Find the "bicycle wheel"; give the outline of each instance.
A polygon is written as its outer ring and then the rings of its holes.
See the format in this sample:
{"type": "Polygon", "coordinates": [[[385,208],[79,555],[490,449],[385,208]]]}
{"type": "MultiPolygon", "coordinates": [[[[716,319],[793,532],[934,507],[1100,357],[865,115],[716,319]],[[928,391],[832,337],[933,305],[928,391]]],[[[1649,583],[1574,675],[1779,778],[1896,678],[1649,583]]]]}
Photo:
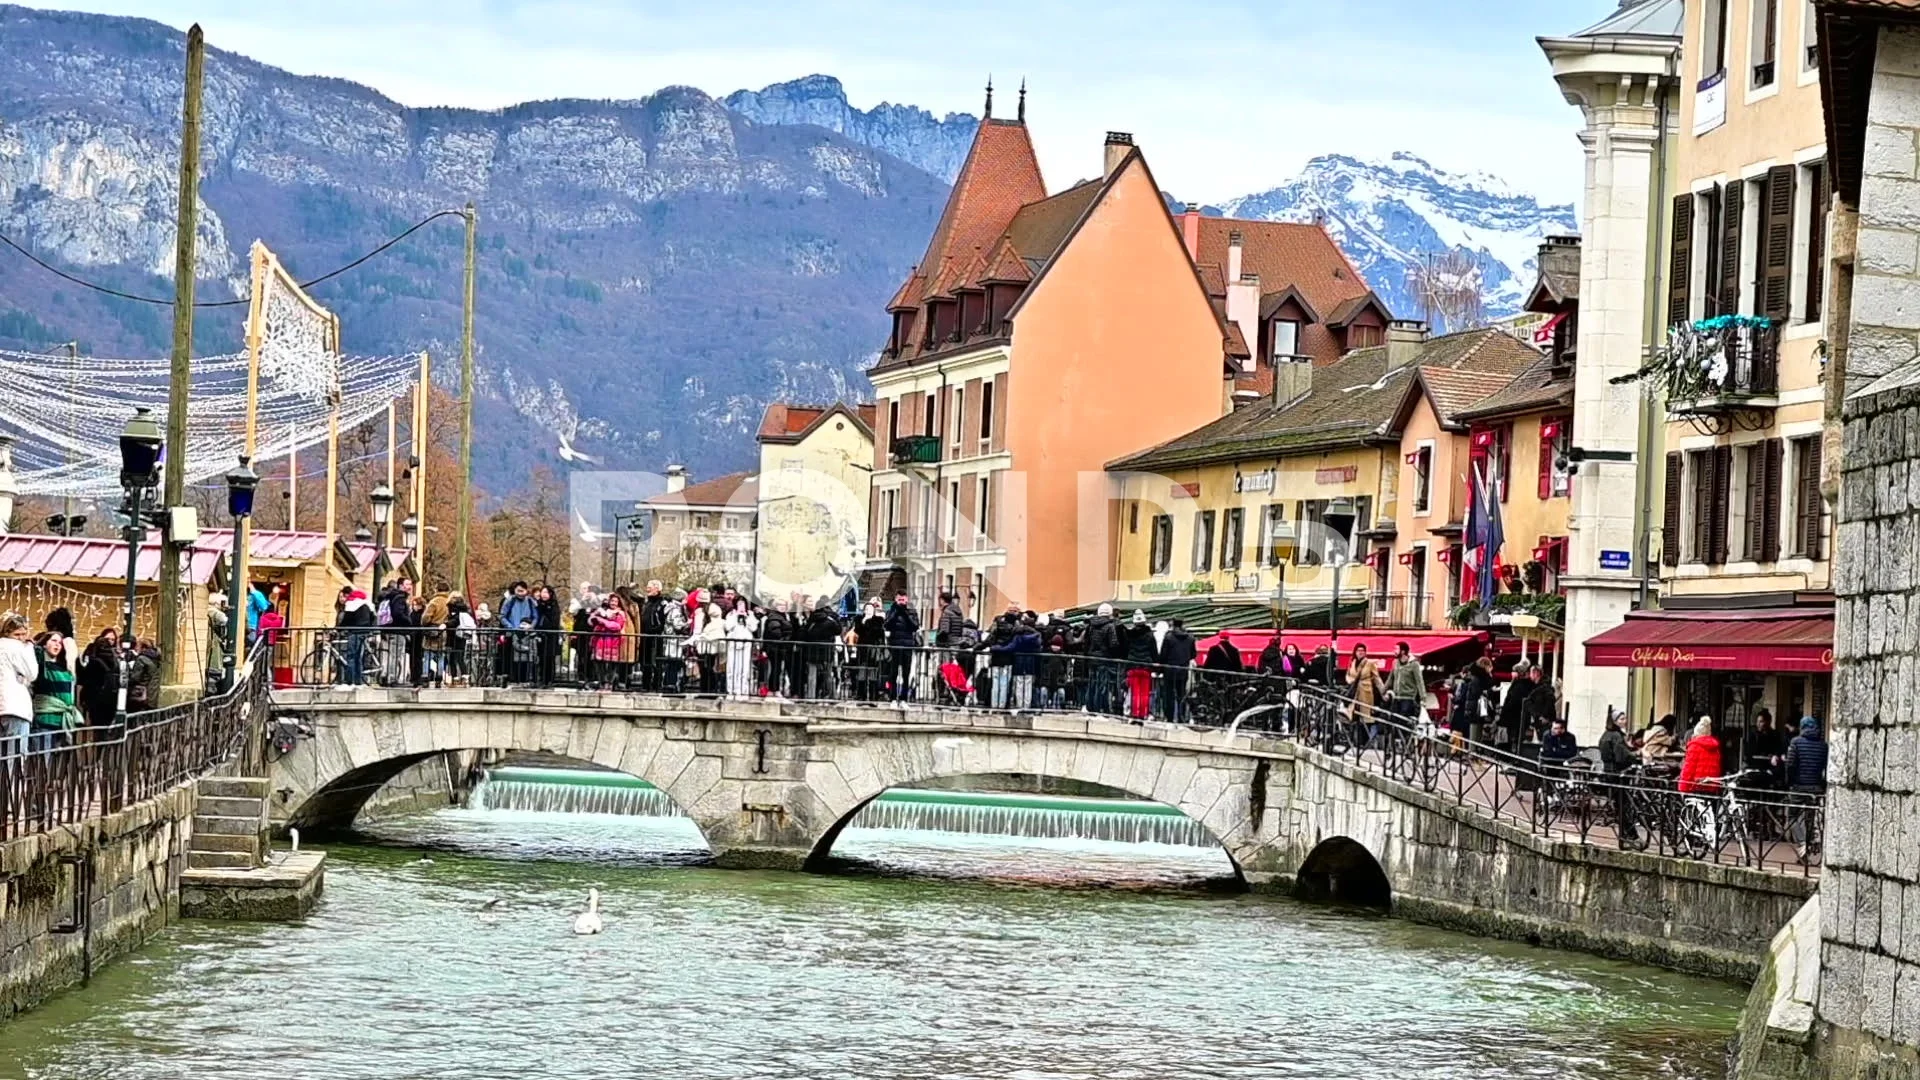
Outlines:
{"type": "Polygon", "coordinates": [[[297,669],[297,678],[300,685],[311,686],[327,685],[330,681],[330,669],[329,650],[324,642],[316,642],[308,652],[297,669]]]}
{"type": "Polygon", "coordinates": [[[1414,761],[1417,783],[1422,790],[1429,793],[1433,792],[1438,785],[1443,761],[1440,750],[1431,740],[1422,739],[1414,755],[1414,761]]]}
{"type": "Polygon", "coordinates": [[[1533,793],[1533,822],[1543,832],[1550,828],[1556,813],[1555,805],[1558,798],[1557,784],[1553,780],[1542,778],[1538,783],[1533,793]]]}
{"type": "Polygon", "coordinates": [[[1685,857],[1696,859],[1704,859],[1715,847],[1716,824],[1713,813],[1704,800],[1696,798],[1690,798],[1683,801],[1678,811],[1674,839],[1676,849],[1685,857]]]}

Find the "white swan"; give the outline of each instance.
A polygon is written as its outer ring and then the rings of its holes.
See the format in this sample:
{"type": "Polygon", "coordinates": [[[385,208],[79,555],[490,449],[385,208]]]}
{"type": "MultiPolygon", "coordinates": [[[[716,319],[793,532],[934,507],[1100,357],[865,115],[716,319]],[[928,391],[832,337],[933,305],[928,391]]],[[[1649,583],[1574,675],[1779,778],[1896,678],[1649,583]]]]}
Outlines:
{"type": "Polygon", "coordinates": [[[572,925],[573,932],[577,935],[590,935],[602,932],[603,924],[598,912],[598,895],[597,888],[590,888],[587,910],[577,915],[572,925]]]}

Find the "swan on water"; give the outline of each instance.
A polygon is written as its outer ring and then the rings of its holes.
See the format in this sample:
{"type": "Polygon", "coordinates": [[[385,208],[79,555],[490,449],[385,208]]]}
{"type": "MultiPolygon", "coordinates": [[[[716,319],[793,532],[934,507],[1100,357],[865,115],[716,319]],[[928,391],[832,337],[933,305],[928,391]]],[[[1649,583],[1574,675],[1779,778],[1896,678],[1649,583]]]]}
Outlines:
{"type": "Polygon", "coordinates": [[[575,917],[572,928],[576,935],[588,935],[600,933],[604,927],[598,911],[598,888],[590,888],[587,909],[575,917]]]}
{"type": "Polygon", "coordinates": [[[482,910],[490,911],[506,906],[506,897],[494,897],[484,902],[482,910]]]}

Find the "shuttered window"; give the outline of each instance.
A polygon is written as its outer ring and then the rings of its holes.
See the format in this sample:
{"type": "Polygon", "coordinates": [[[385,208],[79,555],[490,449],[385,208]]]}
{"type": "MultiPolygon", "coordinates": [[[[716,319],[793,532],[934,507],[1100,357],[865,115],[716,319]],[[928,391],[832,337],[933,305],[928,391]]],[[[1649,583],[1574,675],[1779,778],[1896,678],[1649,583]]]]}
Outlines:
{"type": "Polygon", "coordinates": [[[1726,185],[1722,192],[1722,204],[1719,261],[1720,270],[1717,315],[1739,314],[1741,286],[1741,247],[1746,184],[1743,180],[1726,185]]]}
{"type": "Polygon", "coordinates": [[[1705,216],[1699,231],[1700,244],[1704,249],[1699,256],[1704,265],[1701,280],[1701,312],[1706,318],[1720,315],[1720,294],[1723,210],[1722,188],[1714,187],[1698,194],[1697,212],[1705,216]]]}
{"type": "Polygon", "coordinates": [[[1755,299],[1756,313],[1785,322],[1790,314],[1796,165],[1770,167],[1763,184],[1761,205],[1764,215],[1760,252],[1757,259],[1755,299]]]}
{"type": "Polygon", "coordinates": [[[1818,560],[1823,557],[1822,520],[1824,509],[1820,488],[1822,450],[1820,435],[1793,440],[1795,467],[1794,497],[1795,501],[1794,555],[1818,560]]]}
{"type": "Polygon", "coordinates": [[[1709,510],[1710,532],[1707,562],[1714,565],[1723,565],[1729,558],[1729,530],[1732,493],[1731,489],[1733,448],[1723,444],[1712,449],[1712,479],[1709,510]]]}
{"type": "Polygon", "coordinates": [[[1681,540],[1683,459],[1679,451],[1667,453],[1664,494],[1662,540],[1662,563],[1668,566],[1675,566],[1680,562],[1681,540]]]}
{"type": "Polygon", "coordinates": [[[1782,488],[1782,442],[1776,438],[1747,445],[1742,449],[1746,480],[1744,507],[1746,515],[1744,558],[1766,563],[1777,560],[1779,553],[1782,488]]]}
{"type": "Polygon", "coordinates": [[[1805,285],[1804,308],[1806,322],[1818,322],[1822,319],[1825,282],[1826,240],[1829,206],[1831,198],[1827,168],[1824,162],[1817,162],[1807,167],[1807,178],[1810,189],[1808,262],[1804,274],[1805,285]]]}
{"type": "Polygon", "coordinates": [[[1713,457],[1710,450],[1688,451],[1687,470],[1690,487],[1689,524],[1690,536],[1686,554],[1689,562],[1706,563],[1711,549],[1711,498],[1713,457]]]}
{"type": "Polygon", "coordinates": [[[1674,197],[1669,273],[1668,318],[1669,325],[1677,325],[1688,321],[1691,278],[1692,254],[1693,213],[1694,195],[1683,194],[1674,197]]]}

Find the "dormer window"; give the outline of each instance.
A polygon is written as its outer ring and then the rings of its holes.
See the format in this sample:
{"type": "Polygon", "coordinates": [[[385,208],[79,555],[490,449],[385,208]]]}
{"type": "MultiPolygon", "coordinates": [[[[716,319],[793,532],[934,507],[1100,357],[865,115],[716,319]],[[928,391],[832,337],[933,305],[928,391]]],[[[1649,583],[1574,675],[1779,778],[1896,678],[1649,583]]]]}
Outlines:
{"type": "Polygon", "coordinates": [[[1552,365],[1558,372],[1573,368],[1577,357],[1577,308],[1572,308],[1554,320],[1550,357],[1552,365]]]}
{"type": "Polygon", "coordinates": [[[986,317],[986,298],[982,292],[970,289],[960,292],[959,321],[959,332],[963,337],[983,331],[986,317]]]}
{"type": "Polygon", "coordinates": [[[1296,320],[1286,319],[1274,319],[1271,325],[1270,337],[1272,344],[1272,356],[1275,363],[1283,363],[1292,362],[1299,354],[1300,323],[1296,320]]]}

